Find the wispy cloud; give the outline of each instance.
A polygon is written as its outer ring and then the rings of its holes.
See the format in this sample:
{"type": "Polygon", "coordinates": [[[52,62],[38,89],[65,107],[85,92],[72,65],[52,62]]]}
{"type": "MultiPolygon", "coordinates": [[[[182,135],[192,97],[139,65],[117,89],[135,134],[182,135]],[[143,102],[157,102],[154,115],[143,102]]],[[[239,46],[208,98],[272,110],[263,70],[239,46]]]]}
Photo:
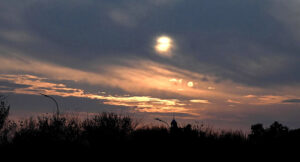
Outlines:
{"type": "Polygon", "coordinates": [[[141,112],[174,112],[189,113],[187,108],[183,107],[185,104],[177,99],[166,99],[156,98],[148,96],[121,96],[103,95],[88,93],[81,89],[75,88],[70,88],[63,84],[58,84],[49,82],[46,78],[41,78],[36,76],[30,75],[0,75],[0,81],[12,82],[17,85],[21,85],[26,86],[21,88],[15,87],[11,87],[14,89],[8,90],[4,90],[0,89],[0,93],[11,93],[22,94],[39,95],[42,93],[49,95],[54,95],[64,97],[76,97],[94,99],[101,100],[104,104],[122,106],[132,107],[141,112]]]}
{"type": "Polygon", "coordinates": [[[132,27],[136,26],[139,22],[156,10],[156,9],[169,6],[180,1],[181,0],[154,0],[134,1],[130,0],[123,3],[119,3],[111,6],[113,6],[108,13],[108,14],[112,20],[120,25],[122,25],[126,27],[132,27]]]}
{"type": "Polygon", "coordinates": [[[300,13],[299,11],[300,3],[298,0],[291,0],[285,1],[275,0],[271,2],[270,8],[269,10],[271,15],[282,23],[288,30],[292,30],[293,33],[296,33],[292,35],[299,40],[300,40],[300,34],[299,30],[300,24],[300,17],[299,19],[300,13]]]}
{"type": "MultiPolygon", "coordinates": [[[[39,76],[58,81],[71,81],[77,83],[89,84],[95,86],[107,86],[113,88],[119,88],[130,94],[136,94],[140,96],[146,96],[169,97],[177,99],[187,99],[193,102],[203,103],[207,98],[209,103],[214,102],[214,100],[221,100],[232,103],[259,104],[277,104],[286,99],[298,97],[294,95],[270,95],[266,93],[266,89],[256,88],[244,86],[228,81],[224,81],[220,83],[215,83],[216,78],[212,76],[209,76],[168,65],[156,63],[152,61],[140,60],[128,60],[122,65],[111,65],[99,66],[100,71],[85,71],[44,62],[25,57],[20,57],[20,56],[12,58],[1,56],[0,71],[7,73],[25,73],[32,74],[35,76],[39,76]],[[265,95],[256,95],[264,91],[265,95]],[[199,100],[194,98],[205,98],[205,100],[199,100]],[[209,87],[218,87],[218,89],[212,88],[206,88],[209,87]],[[245,93],[253,93],[250,95],[245,95],[245,93]],[[203,78],[207,78],[204,82],[203,78]],[[193,83],[192,87],[190,83],[193,83]]],[[[64,90],[73,91],[79,94],[83,94],[82,90],[76,89],[69,89],[63,85],[60,86],[42,82],[38,79],[33,83],[37,84],[35,85],[29,80],[18,80],[16,84],[32,84],[33,86],[32,91],[40,86],[44,88],[51,87],[52,90],[55,85],[56,90],[64,90]]]]}
{"type": "Polygon", "coordinates": [[[17,58],[12,58],[0,57],[2,61],[0,67],[2,72],[18,72],[29,73],[44,76],[50,79],[61,80],[69,80],[77,82],[87,83],[93,85],[101,85],[120,88],[128,92],[134,93],[147,94],[151,93],[154,91],[165,91],[174,94],[190,97],[199,95],[203,96],[220,95],[219,92],[215,92],[208,90],[206,84],[212,84],[210,83],[200,81],[204,76],[200,74],[177,68],[172,66],[160,64],[151,61],[137,60],[128,61],[128,65],[111,65],[103,67],[99,66],[99,69],[105,69],[105,71],[93,72],[79,70],[39,61],[25,57],[17,58]],[[194,83],[202,86],[189,86],[188,84],[191,80],[195,80],[194,83]]]}

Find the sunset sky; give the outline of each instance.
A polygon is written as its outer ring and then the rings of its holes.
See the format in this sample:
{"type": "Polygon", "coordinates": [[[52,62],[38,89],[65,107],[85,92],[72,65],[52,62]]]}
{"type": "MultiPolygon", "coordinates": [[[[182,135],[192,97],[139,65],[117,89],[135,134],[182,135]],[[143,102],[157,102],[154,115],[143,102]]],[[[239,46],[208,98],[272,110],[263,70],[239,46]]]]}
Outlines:
{"type": "Polygon", "coordinates": [[[54,103],[39,94],[44,93],[57,99],[62,112],[71,112],[80,114],[95,113],[105,111],[132,115],[148,123],[160,124],[154,118],[159,117],[169,122],[173,115],[181,122],[203,123],[219,128],[248,129],[251,124],[258,123],[270,124],[276,120],[292,127],[300,128],[300,0],[294,0],[99,0],[0,0],[0,94],[6,95],[11,108],[11,116],[16,117],[28,117],[35,114],[52,113],[55,109],[54,103]]]}

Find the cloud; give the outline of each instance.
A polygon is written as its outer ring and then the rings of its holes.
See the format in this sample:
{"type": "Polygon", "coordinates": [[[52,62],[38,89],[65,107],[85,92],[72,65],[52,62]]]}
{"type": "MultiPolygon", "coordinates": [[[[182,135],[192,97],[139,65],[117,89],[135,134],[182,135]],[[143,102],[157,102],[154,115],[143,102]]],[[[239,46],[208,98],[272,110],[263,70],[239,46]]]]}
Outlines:
{"type": "Polygon", "coordinates": [[[256,95],[252,95],[250,94],[243,97],[248,98],[253,98],[258,97],[256,95]]]}
{"type": "Polygon", "coordinates": [[[229,103],[240,104],[241,102],[236,100],[228,99],[227,102],[229,103]]]}
{"type": "MultiPolygon", "coordinates": [[[[247,121],[244,116],[245,114],[248,118],[250,113],[255,113],[261,116],[260,111],[267,111],[263,113],[271,111],[273,107],[278,107],[278,101],[282,101],[282,99],[288,99],[288,96],[258,96],[249,98],[241,96],[242,109],[238,107],[234,110],[228,109],[220,109],[220,104],[224,108],[224,105],[214,98],[209,98],[217,102],[210,103],[210,101],[201,99],[192,99],[188,100],[183,98],[163,98],[138,95],[134,96],[130,95],[111,95],[108,93],[91,93],[79,88],[73,88],[62,83],[54,82],[45,77],[40,77],[33,75],[24,75],[2,74],[0,76],[0,82],[7,83],[6,86],[11,88],[3,90],[0,88],[0,93],[7,93],[39,95],[39,93],[44,93],[51,95],[60,96],[66,98],[63,103],[70,98],[75,97],[84,99],[94,100],[99,101],[99,105],[101,104],[127,108],[132,108],[129,110],[134,112],[156,114],[155,117],[165,114],[176,113],[181,114],[185,114],[184,117],[177,116],[181,119],[196,120],[201,120],[220,124],[219,122],[234,124],[236,122],[249,122],[247,117],[247,121]],[[269,105],[272,106],[270,109],[263,108],[269,105]],[[256,112],[252,112],[254,108],[256,112]]],[[[108,111],[114,111],[113,110],[105,109],[108,111]]],[[[102,111],[102,108],[98,109],[102,111]]],[[[224,98],[228,96],[227,94],[224,98]]],[[[290,100],[295,100],[291,98],[290,100]]]]}
{"type": "Polygon", "coordinates": [[[117,4],[110,10],[108,14],[112,20],[120,25],[122,25],[126,27],[134,27],[138,25],[139,21],[141,21],[146,18],[150,16],[151,14],[159,9],[171,6],[171,5],[180,1],[181,0],[148,0],[140,1],[128,0],[125,2],[121,2],[117,4]]]}
{"type": "Polygon", "coordinates": [[[109,1],[105,0],[94,1],[88,0],[29,0],[25,2],[0,0],[0,75],[6,75],[6,80],[12,79],[7,75],[19,75],[20,81],[1,82],[1,91],[16,91],[31,94],[35,94],[41,91],[68,98],[78,95],[91,95],[108,97],[110,93],[114,97],[104,101],[108,104],[117,105],[138,106],[139,110],[149,113],[163,111],[168,114],[175,109],[184,114],[186,112],[193,113],[200,119],[215,119],[224,115],[224,121],[239,122],[252,111],[264,114],[272,112],[271,107],[285,107],[292,106],[282,101],[300,98],[296,90],[300,88],[299,59],[299,2],[295,0],[288,1],[270,0],[265,1],[255,0],[231,1],[191,0],[187,1],[177,0],[146,0],[142,1],[128,0],[109,1]],[[169,35],[176,43],[176,52],[170,57],[165,58],[155,54],[155,39],[161,35],[169,35]],[[211,104],[194,103],[189,100],[208,100],[211,104]],[[228,105],[228,101],[239,102],[234,110],[228,105]],[[164,100],[176,101],[175,105],[168,105],[164,100]],[[193,86],[188,87],[188,82],[192,82],[193,86]],[[106,94],[97,93],[97,91],[106,92],[106,94]],[[149,101],[140,101],[144,97],[149,101]],[[213,116],[218,112],[220,116],[213,116]],[[30,85],[36,82],[36,86],[30,85]],[[33,76],[38,78],[29,78],[33,76]]]}
{"type": "Polygon", "coordinates": [[[124,13],[122,11],[115,9],[116,10],[112,10],[109,14],[112,20],[116,22],[125,26],[132,27],[136,25],[136,21],[131,17],[131,15],[124,13]]]}
{"type": "Polygon", "coordinates": [[[291,34],[291,36],[295,36],[296,39],[300,40],[300,33],[298,29],[299,29],[300,25],[300,17],[299,19],[300,13],[298,8],[300,7],[300,2],[297,0],[279,1],[281,0],[273,0],[271,3],[270,10],[270,14],[284,25],[287,29],[293,31],[289,34],[291,34]]]}
{"type": "Polygon", "coordinates": [[[270,9],[278,4],[282,4],[289,9],[276,13],[286,18],[285,13],[297,18],[297,7],[290,8],[299,3],[295,1],[284,2],[256,1],[247,0],[242,2],[217,2],[208,0],[187,2],[179,0],[148,0],[139,2],[133,1],[87,1],[79,0],[73,1],[67,0],[41,1],[31,0],[25,3],[14,1],[9,2],[1,0],[1,8],[0,41],[1,45],[0,50],[16,52],[21,51],[23,55],[53,63],[78,69],[88,69],[91,60],[102,60],[101,64],[106,63],[116,58],[123,59],[137,56],[143,59],[147,59],[164,64],[170,64],[175,67],[203,74],[218,76],[219,81],[228,79],[240,84],[263,87],[268,86],[272,87],[284,85],[299,84],[300,77],[295,69],[299,69],[298,56],[299,47],[292,37],[293,33],[280,27],[279,22],[287,24],[279,19],[272,18],[269,10],[263,10],[262,8],[270,9]],[[170,60],[158,58],[153,53],[153,39],[160,34],[168,34],[176,39],[176,55],[170,60]]]}
{"type": "Polygon", "coordinates": [[[194,100],[190,100],[190,102],[195,103],[209,104],[210,102],[207,100],[201,100],[197,99],[197,101],[195,98],[194,100]]]}
{"type": "MultiPolygon", "coordinates": [[[[85,71],[39,61],[29,58],[22,57],[16,58],[12,58],[0,57],[2,61],[0,68],[2,72],[15,72],[30,73],[47,77],[48,78],[58,80],[68,80],[80,83],[86,83],[97,86],[97,85],[115,87],[119,88],[127,92],[142,94],[148,94],[157,91],[163,91],[178,95],[190,97],[202,95],[208,96],[213,95],[222,95],[218,92],[213,92],[205,88],[187,86],[187,83],[191,80],[197,80],[200,84],[203,75],[174,67],[160,64],[151,61],[133,60],[128,61],[128,65],[112,65],[100,67],[98,69],[106,69],[95,72],[85,71]],[[178,82],[169,82],[173,78],[178,78],[178,82]],[[181,91],[177,90],[181,88],[181,91]]],[[[204,82],[203,85],[211,83],[204,82]]]]}
{"type": "MultiPolygon", "coordinates": [[[[176,98],[193,100],[195,97],[210,98],[221,101],[233,102],[237,100],[239,102],[255,104],[274,104],[281,103],[282,100],[292,98],[298,95],[288,95],[284,93],[291,93],[292,91],[288,89],[274,89],[274,92],[279,91],[283,91],[282,95],[270,95],[271,91],[267,89],[244,86],[228,81],[224,81],[220,83],[214,83],[215,77],[202,74],[171,66],[144,60],[128,60],[118,65],[112,65],[96,66],[100,70],[86,71],[62,66],[19,56],[14,58],[0,57],[2,61],[0,68],[2,73],[17,73],[30,74],[43,77],[60,82],[70,81],[79,84],[89,85],[93,87],[105,87],[106,90],[119,89],[123,91],[127,94],[145,96],[152,96],[168,98],[176,98]],[[211,90],[208,87],[213,85],[219,89],[211,90]],[[202,81],[203,76],[204,77],[208,78],[208,81],[202,81]],[[193,87],[187,84],[193,81],[193,87]],[[261,95],[256,95],[256,94],[266,93],[261,95]],[[235,98],[230,100],[227,98],[235,98]],[[250,93],[253,95],[246,95],[250,93]]],[[[121,91],[116,91],[117,94],[121,91]]]]}
{"type": "Polygon", "coordinates": [[[63,84],[59,84],[48,82],[46,78],[40,78],[36,76],[30,75],[0,75],[0,81],[5,81],[19,86],[12,86],[10,90],[0,89],[0,93],[13,93],[17,94],[38,95],[43,94],[59,96],[64,97],[73,97],[93,99],[102,100],[104,104],[110,105],[130,107],[134,107],[137,111],[144,112],[182,112],[189,113],[182,103],[176,99],[165,99],[155,98],[147,96],[119,96],[103,95],[87,93],[84,90],[75,88],[70,88],[63,84]]]}
{"type": "Polygon", "coordinates": [[[285,96],[280,96],[266,95],[267,96],[262,96],[258,98],[259,102],[259,103],[256,104],[277,104],[281,103],[282,99],[283,101],[285,97],[286,98],[285,96]]]}
{"type": "Polygon", "coordinates": [[[288,99],[286,100],[281,101],[284,103],[300,103],[300,99],[288,99]]]}
{"type": "Polygon", "coordinates": [[[33,38],[29,33],[22,31],[24,32],[20,31],[9,30],[5,31],[0,31],[0,38],[4,39],[11,42],[25,43],[32,42],[37,40],[37,38],[33,38]]]}

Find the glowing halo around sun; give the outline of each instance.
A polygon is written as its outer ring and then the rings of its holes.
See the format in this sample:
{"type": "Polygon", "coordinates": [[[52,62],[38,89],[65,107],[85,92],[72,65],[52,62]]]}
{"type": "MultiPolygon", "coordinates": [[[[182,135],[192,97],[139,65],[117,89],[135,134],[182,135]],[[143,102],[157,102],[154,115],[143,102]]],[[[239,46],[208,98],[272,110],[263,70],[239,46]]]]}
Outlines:
{"type": "Polygon", "coordinates": [[[174,44],[172,38],[171,38],[167,36],[160,36],[156,38],[156,42],[155,47],[156,52],[161,56],[167,57],[171,57],[172,55],[172,50],[174,46],[174,44]]]}

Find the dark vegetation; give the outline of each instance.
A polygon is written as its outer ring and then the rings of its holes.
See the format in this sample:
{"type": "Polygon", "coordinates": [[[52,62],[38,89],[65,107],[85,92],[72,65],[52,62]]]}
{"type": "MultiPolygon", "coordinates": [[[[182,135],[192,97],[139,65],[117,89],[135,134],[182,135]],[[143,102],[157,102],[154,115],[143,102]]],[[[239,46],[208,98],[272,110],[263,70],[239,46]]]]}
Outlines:
{"type": "Polygon", "coordinates": [[[0,115],[0,149],[9,150],[13,150],[17,149],[22,150],[34,149],[41,150],[87,150],[126,151],[132,150],[139,151],[152,148],[151,149],[162,151],[173,149],[187,151],[185,150],[193,148],[193,151],[202,150],[216,151],[216,149],[223,150],[234,149],[239,151],[244,150],[262,150],[268,148],[285,148],[285,146],[299,146],[300,142],[300,129],[291,130],[287,127],[277,122],[266,128],[261,124],[256,124],[251,126],[251,133],[247,135],[241,131],[215,131],[208,127],[196,125],[193,126],[189,124],[178,128],[176,121],[171,122],[171,127],[155,126],[147,126],[139,127],[137,122],[127,116],[118,115],[113,113],[100,113],[92,118],[83,120],[76,118],[55,115],[51,116],[43,116],[15,122],[17,121],[8,120],[9,110],[9,106],[3,100],[1,96],[0,115]]]}

